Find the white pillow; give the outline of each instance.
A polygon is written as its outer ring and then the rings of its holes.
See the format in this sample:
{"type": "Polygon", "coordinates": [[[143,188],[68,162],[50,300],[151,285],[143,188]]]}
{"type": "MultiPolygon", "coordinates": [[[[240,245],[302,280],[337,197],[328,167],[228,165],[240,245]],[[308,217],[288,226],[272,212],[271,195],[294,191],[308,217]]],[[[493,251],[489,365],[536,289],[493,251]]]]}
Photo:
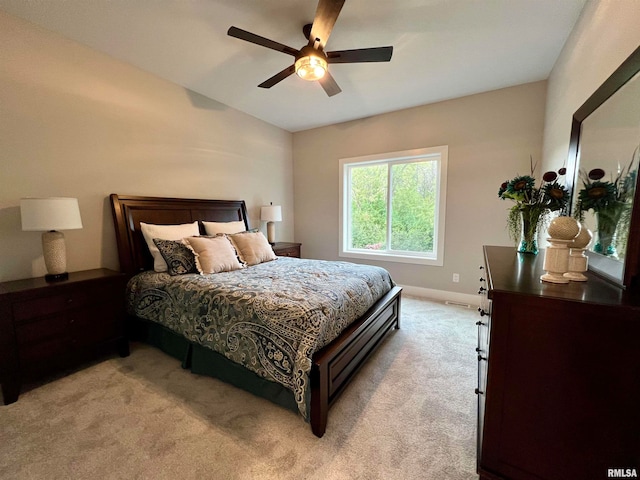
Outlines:
{"type": "Polygon", "coordinates": [[[212,236],[219,234],[233,234],[245,231],[246,227],[244,221],[220,222],[212,222],[202,221],[207,235],[212,236]]]}
{"type": "Polygon", "coordinates": [[[150,252],[154,260],[154,270],[157,272],[166,272],[168,267],[164,259],[153,241],[154,238],[165,240],[180,240],[185,237],[198,236],[199,232],[198,221],[189,224],[171,225],[160,225],[148,224],[141,222],[141,230],[150,252]]]}
{"type": "Polygon", "coordinates": [[[181,241],[195,254],[195,261],[197,270],[202,274],[212,274],[236,270],[244,268],[239,262],[234,248],[229,240],[225,235],[215,237],[201,236],[185,238],[181,241]]]}

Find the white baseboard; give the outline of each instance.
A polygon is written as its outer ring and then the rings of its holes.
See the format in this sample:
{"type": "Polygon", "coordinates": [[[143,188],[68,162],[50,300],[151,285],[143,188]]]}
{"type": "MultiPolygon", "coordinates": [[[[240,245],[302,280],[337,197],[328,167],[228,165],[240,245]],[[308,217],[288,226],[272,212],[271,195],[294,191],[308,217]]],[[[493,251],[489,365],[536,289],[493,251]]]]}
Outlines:
{"type": "Polygon", "coordinates": [[[472,308],[478,307],[480,304],[480,299],[478,295],[466,294],[455,292],[445,291],[414,286],[400,285],[403,289],[403,293],[407,295],[425,298],[438,301],[447,302],[457,305],[472,308]]]}

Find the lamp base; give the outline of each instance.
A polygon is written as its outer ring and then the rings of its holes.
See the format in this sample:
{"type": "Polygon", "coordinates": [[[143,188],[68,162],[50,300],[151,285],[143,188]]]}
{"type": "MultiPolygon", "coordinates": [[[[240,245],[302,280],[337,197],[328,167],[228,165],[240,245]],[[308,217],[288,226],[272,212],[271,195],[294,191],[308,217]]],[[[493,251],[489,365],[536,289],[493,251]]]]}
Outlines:
{"type": "Polygon", "coordinates": [[[56,282],[60,281],[67,280],[69,276],[68,272],[63,272],[65,273],[55,274],[46,274],[45,277],[45,281],[50,282],[56,282]]]}
{"type": "Polygon", "coordinates": [[[66,271],[66,251],[64,235],[62,232],[56,231],[49,231],[42,234],[42,239],[43,255],[48,276],[54,280],[46,280],[49,281],[58,281],[54,278],[60,275],[68,275],[66,271]]]}
{"type": "Polygon", "coordinates": [[[268,241],[272,246],[275,242],[275,222],[271,221],[267,222],[267,237],[268,241]]]}

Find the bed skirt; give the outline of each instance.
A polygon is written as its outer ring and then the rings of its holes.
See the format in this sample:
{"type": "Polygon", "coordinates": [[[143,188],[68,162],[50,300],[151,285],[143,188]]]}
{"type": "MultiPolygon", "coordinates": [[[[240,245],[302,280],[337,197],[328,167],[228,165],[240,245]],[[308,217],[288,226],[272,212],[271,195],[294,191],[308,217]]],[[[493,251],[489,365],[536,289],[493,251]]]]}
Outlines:
{"type": "MultiPolygon", "coordinates": [[[[298,407],[293,392],[279,384],[265,379],[226,358],[222,355],[208,348],[193,343],[162,325],[135,317],[129,317],[131,332],[130,338],[153,346],[181,362],[182,368],[188,369],[194,374],[210,376],[221,380],[293,411],[298,413],[298,407]]],[[[311,401],[308,394],[306,400],[308,412],[311,401]]]]}

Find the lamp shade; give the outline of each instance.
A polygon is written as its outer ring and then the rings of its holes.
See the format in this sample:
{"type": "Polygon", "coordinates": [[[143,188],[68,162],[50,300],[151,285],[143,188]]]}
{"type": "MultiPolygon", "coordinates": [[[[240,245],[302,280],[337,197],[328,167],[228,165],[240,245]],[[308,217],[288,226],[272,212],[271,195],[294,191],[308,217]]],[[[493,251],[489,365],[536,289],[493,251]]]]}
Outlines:
{"type": "Polygon", "coordinates": [[[261,207],[261,217],[260,217],[262,221],[269,222],[282,221],[282,213],[281,206],[277,205],[277,206],[272,205],[266,206],[261,207]]]}
{"type": "Polygon", "coordinates": [[[22,231],[44,231],[59,230],[82,229],[82,223],[77,198],[57,197],[51,197],[47,198],[24,198],[20,200],[22,231]]]}

